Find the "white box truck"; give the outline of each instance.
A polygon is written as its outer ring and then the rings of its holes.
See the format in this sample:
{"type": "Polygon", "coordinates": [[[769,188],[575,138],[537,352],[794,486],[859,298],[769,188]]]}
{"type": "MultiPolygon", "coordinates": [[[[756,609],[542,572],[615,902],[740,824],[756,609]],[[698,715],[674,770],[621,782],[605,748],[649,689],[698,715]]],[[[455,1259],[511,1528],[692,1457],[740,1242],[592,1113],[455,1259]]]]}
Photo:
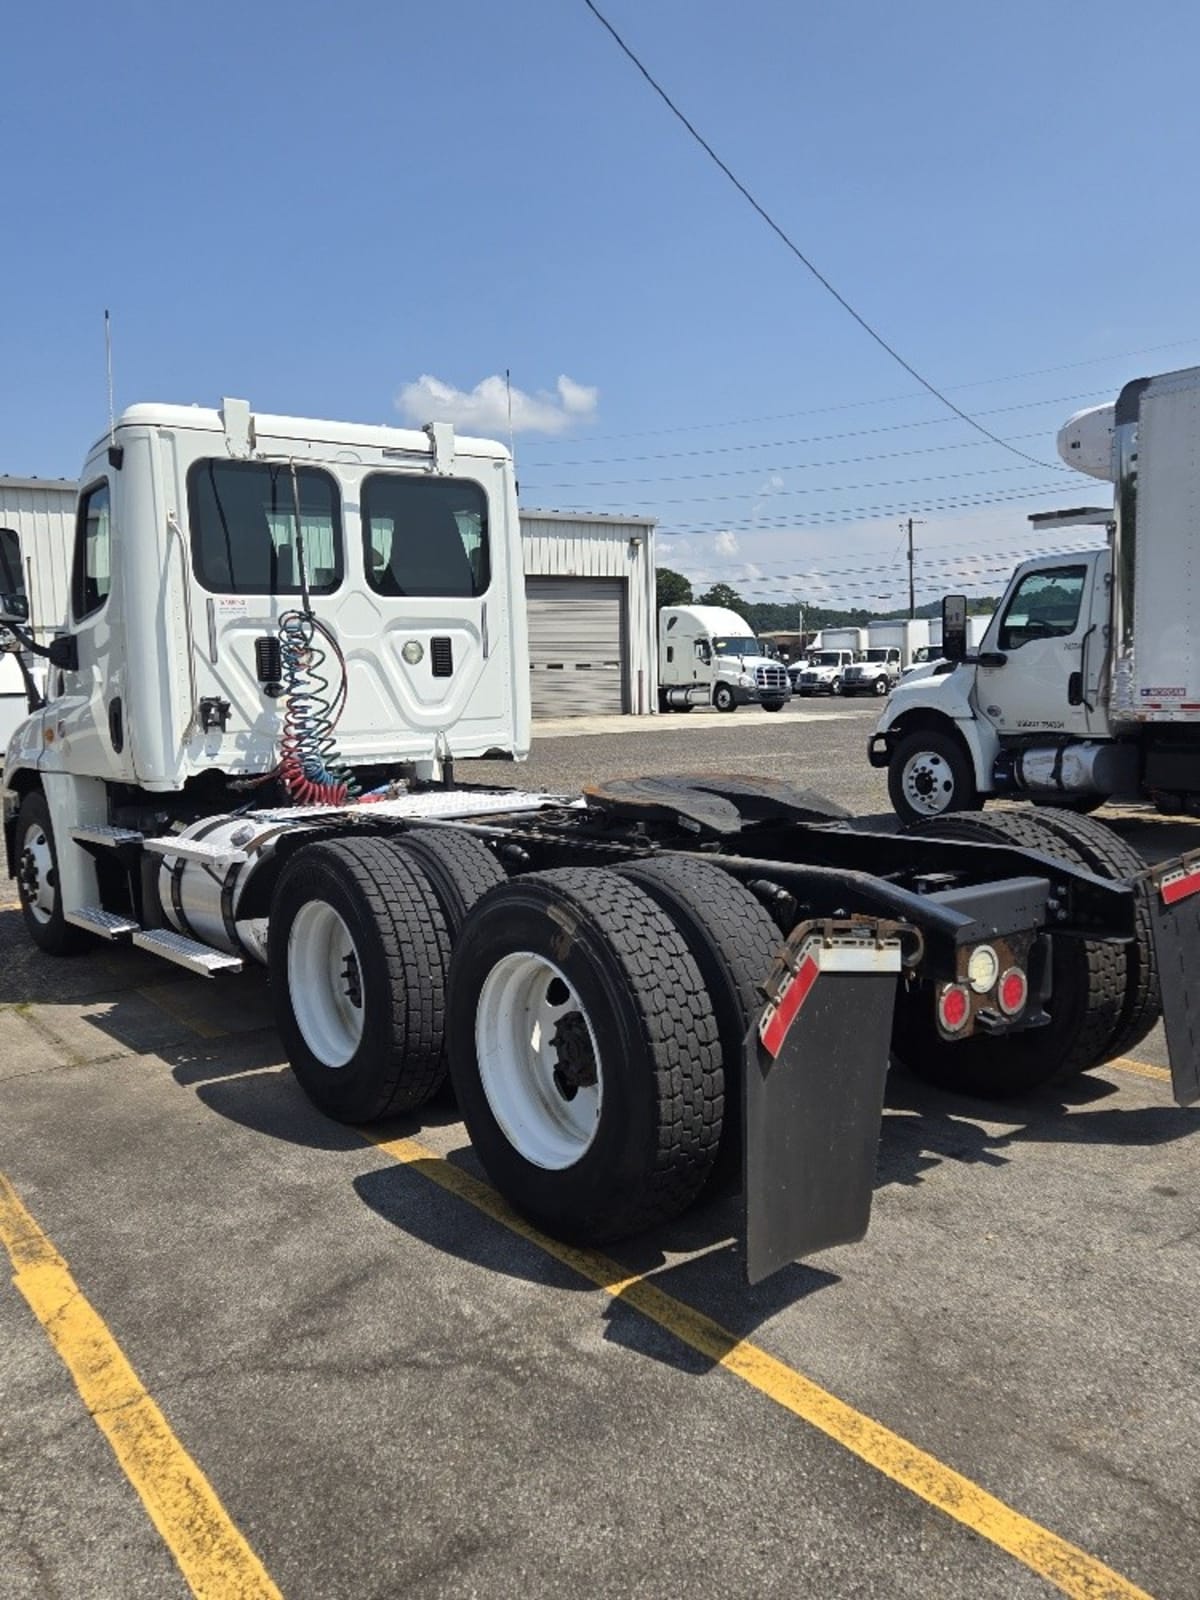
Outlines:
{"type": "Polygon", "coordinates": [[[1021,797],[1088,810],[1112,795],[1145,795],[1165,812],[1196,812],[1200,799],[1200,372],[1194,368],[1127,383],[1116,402],[1077,414],[1059,431],[1058,450],[1067,463],[1115,485],[1112,506],[1078,508],[1031,519],[1042,532],[1100,525],[1108,540],[1091,550],[1038,557],[1018,566],[977,653],[963,640],[955,669],[898,687],[869,744],[872,763],[888,769],[892,803],[906,820],[976,807],[991,796],[1021,797]]]}
{"type": "MultiPolygon", "coordinates": [[[[475,1151],[498,1190],[538,1227],[578,1243],[601,1243],[668,1221],[700,1197],[723,1150],[743,1183],[742,1258],[751,1281],[819,1248],[860,1238],[868,1225],[888,1056],[963,1092],[1019,1094],[1124,1053],[1158,1021],[1160,991],[1177,1098],[1200,1099],[1194,974],[1200,967],[1200,852],[1138,876],[1107,829],[1106,862],[1085,869],[1054,831],[991,819],[985,847],[945,836],[945,818],[915,836],[861,828],[831,803],[779,780],[722,774],[606,780],[579,796],[525,793],[457,781],[452,756],[524,757],[531,723],[521,544],[512,462],[504,447],[434,423],[419,431],[254,413],[244,400],[217,409],[142,404],[124,412],[84,461],[65,627],[48,645],[23,630],[24,607],[0,600],[0,619],[51,665],[49,692],[9,741],[3,776],[5,846],[28,936],[49,959],[104,941],[133,946],[210,981],[233,983],[244,964],[266,965],[279,1035],[297,1081],[320,1110],[349,1124],[418,1111],[449,1078],[475,1151]]],[[[703,620],[709,644],[747,636],[721,613],[703,620]]]]}
{"type": "Polygon", "coordinates": [[[792,686],[797,694],[807,696],[827,693],[835,696],[841,693],[843,675],[846,668],[860,656],[866,642],[866,628],[854,626],[823,628],[816,636],[803,661],[796,663],[790,670],[792,686]]]}
{"type": "Polygon", "coordinates": [[[697,705],[712,705],[722,712],[732,712],[742,705],[755,704],[770,712],[780,711],[793,692],[785,664],[768,653],[744,618],[728,608],[691,605],[664,607],[659,614],[659,707],[661,712],[689,712],[697,705]]]}
{"type": "Polygon", "coordinates": [[[916,652],[929,644],[929,619],[874,620],[868,624],[866,645],[860,660],[846,669],[842,679],[842,694],[847,695],[872,694],[879,697],[886,696],[899,681],[902,673],[913,664],[916,652]]]}

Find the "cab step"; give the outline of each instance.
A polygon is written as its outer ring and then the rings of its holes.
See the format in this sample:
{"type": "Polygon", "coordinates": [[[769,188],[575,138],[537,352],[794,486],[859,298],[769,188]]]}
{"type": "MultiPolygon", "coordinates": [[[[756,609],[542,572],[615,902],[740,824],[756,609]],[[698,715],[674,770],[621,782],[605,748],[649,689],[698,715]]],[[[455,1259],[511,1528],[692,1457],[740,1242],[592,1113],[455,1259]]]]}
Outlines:
{"type": "Polygon", "coordinates": [[[138,831],[110,825],[83,825],[70,829],[73,842],[84,845],[94,845],[114,848],[126,845],[139,844],[143,842],[143,834],[138,831]]]}
{"type": "Polygon", "coordinates": [[[169,835],[144,840],[144,849],[163,856],[215,865],[230,866],[244,863],[248,858],[244,850],[169,835]]]}
{"type": "Polygon", "coordinates": [[[64,921],[108,940],[124,942],[129,936],[140,929],[140,924],[126,915],[108,911],[102,908],[88,906],[64,912],[64,921]]]}
{"type": "Polygon", "coordinates": [[[133,934],[132,942],[134,946],[166,959],[198,975],[213,977],[221,973],[241,972],[243,965],[242,959],[210,947],[167,929],[140,930],[133,934]]]}

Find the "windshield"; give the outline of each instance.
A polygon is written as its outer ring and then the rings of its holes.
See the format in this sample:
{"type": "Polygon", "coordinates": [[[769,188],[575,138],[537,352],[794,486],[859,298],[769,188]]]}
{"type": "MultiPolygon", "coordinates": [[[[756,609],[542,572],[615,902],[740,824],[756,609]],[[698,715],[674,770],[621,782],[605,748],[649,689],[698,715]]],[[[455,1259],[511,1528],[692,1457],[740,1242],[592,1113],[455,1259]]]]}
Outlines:
{"type": "Polygon", "coordinates": [[[839,666],[841,659],[838,652],[828,651],[817,653],[809,657],[809,666],[839,666]]]}
{"type": "Polygon", "coordinates": [[[765,654],[763,647],[755,637],[718,637],[713,640],[714,651],[719,654],[743,656],[756,656],[765,654]]]}
{"type": "Polygon", "coordinates": [[[894,653],[892,649],[886,648],[872,648],[865,651],[865,660],[872,662],[882,662],[888,660],[890,656],[894,653]]]}

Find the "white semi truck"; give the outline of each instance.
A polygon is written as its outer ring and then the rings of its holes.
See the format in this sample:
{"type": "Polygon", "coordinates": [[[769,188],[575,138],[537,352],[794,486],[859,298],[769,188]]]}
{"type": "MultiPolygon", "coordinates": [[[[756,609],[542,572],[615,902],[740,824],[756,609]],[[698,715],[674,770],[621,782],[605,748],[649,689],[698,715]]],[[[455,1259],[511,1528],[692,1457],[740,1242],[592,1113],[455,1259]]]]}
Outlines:
{"type": "MultiPolygon", "coordinates": [[[[752,1281],[813,1250],[861,1237],[868,1223],[888,1057],[967,1092],[1013,1094],[1073,1075],[1129,1049],[1164,1014],[1177,1098],[1200,1099],[1194,984],[1200,945],[1200,854],[1147,871],[1107,829],[1076,834],[1021,815],[976,820],[966,841],[942,818],[910,835],[859,828],[833,804],[777,780],[724,776],[610,780],[572,798],[456,782],[455,757],[525,757],[530,721],[523,573],[512,462],[503,447],[433,424],[420,432],[259,414],[229,400],[220,409],[135,405],[89,453],[82,473],[66,627],[48,644],[23,636],[49,662],[49,694],[12,737],[4,764],[4,834],[27,933],[49,957],[105,942],[126,943],[209,979],[233,984],[243,964],[266,964],[280,1037],[298,1082],[323,1113],[353,1123],[419,1109],[449,1076],[480,1161],[511,1204],[556,1236],[599,1243],[657,1224],[690,1206],[720,1167],[741,1174],[745,1271],[752,1281]]],[[[22,606],[8,599],[0,618],[21,634],[22,606]]]]}
{"type": "Polygon", "coordinates": [[[712,705],[722,712],[732,712],[742,705],[755,704],[772,713],[781,710],[793,691],[785,664],[766,651],[745,619],[730,609],[714,606],[690,605],[661,608],[659,615],[659,711],[689,712],[697,705],[712,705]]]}
{"type": "Polygon", "coordinates": [[[897,688],[869,744],[872,763],[887,768],[892,804],[906,821],[975,808],[994,795],[1089,809],[1111,796],[1146,795],[1166,812],[1195,812],[1200,801],[1200,472],[1200,367],[1127,383],[1115,404],[1093,408],[1070,419],[1058,435],[1058,450],[1066,463],[1115,485],[1112,505],[1081,508],[1031,519],[1044,532],[1100,525],[1108,537],[1094,549],[1040,557],[1020,564],[976,653],[961,640],[942,670],[897,688]]]}
{"type": "Polygon", "coordinates": [[[929,644],[929,623],[927,619],[874,620],[868,624],[866,645],[859,660],[843,673],[841,690],[844,695],[872,694],[878,697],[886,696],[898,682],[903,672],[913,665],[917,651],[929,644]]]}

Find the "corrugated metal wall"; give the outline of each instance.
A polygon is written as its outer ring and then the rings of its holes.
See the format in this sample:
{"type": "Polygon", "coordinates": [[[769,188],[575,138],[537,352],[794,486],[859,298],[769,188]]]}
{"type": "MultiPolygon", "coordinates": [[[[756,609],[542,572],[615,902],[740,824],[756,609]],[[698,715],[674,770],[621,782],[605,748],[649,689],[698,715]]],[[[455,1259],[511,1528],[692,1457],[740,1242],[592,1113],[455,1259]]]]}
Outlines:
{"type": "Polygon", "coordinates": [[[36,632],[51,633],[65,621],[77,486],[71,481],[31,480],[0,476],[0,526],[12,528],[19,534],[31,604],[31,620],[36,632]]]}
{"type": "MultiPolygon", "coordinates": [[[[624,709],[635,714],[652,712],[657,708],[657,620],[654,585],[654,522],[648,519],[605,518],[532,510],[521,512],[522,539],[530,607],[531,661],[535,661],[561,629],[575,603],[588,601],[582,585],[574,596],[569,585],[563,587],[565,617],[556,620],[551,617],[552,591],[543,586],[537,589],[528,580],[543,578],[621,580],[623,587],[622,648],[624,709]]],[[[556,688],[554,709],[540,714],[567,715],[592,710],[593,694],[572,695],[564,688],[556,688]]],[[[602,599],[600,586],[591,600],[602,599]]]]}

